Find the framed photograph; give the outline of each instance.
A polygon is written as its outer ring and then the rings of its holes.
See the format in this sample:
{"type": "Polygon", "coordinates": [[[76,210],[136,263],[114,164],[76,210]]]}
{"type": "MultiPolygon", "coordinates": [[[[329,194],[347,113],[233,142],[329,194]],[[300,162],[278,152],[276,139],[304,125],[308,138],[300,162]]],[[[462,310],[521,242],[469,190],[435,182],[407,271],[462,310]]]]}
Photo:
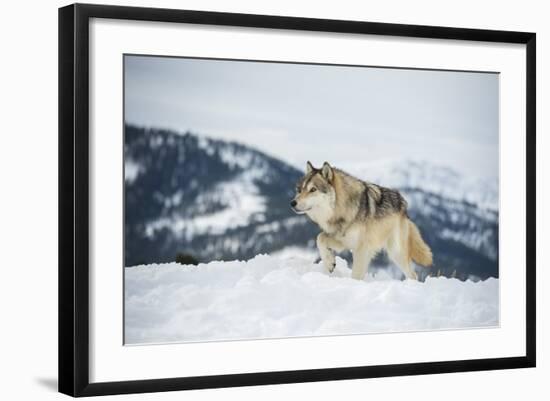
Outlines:
{"type": "Polygon", "coordinates": [[[59,391],[74,396],[83,396],[534,367],[535,361],[535,33],[194,11],[77,4],[59,9],[59,391]]]}

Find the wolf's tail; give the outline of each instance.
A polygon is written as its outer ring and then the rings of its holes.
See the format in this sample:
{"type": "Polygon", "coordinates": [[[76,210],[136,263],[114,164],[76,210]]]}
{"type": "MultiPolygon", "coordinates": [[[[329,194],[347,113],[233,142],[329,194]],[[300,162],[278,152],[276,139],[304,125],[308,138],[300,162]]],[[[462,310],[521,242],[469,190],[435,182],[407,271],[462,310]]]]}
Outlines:
{"type": "Polygon", "coordinates": [[[427,267],[431,266],[433,262],[433,257],[432,252],[428,245],[424,241],[421,236],[420,232],[417,226],[410,220],[408,220],[409,228],[409,246],[410,258],[418,264],[427,267]]]}

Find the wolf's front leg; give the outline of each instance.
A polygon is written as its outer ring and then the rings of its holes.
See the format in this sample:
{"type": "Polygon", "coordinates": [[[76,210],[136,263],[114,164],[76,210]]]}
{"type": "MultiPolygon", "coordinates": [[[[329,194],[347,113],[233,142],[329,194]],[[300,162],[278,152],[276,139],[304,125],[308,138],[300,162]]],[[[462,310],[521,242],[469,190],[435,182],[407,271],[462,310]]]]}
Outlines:
{"type": "Polygon", "coordinates": [[[322,232],[317,237],[317,246],[320,253],[321,261],[322,259],[323,264],[329,273],[332,273],[335,267],[335,256],[332,250],[328,247],[329,237],[326,233],[322,232]]]}
{"type": "Polygon", "coordinates": [[[335,259],[334,250],[338,251],[342,250],[342,244],[338,241],[333,238],[329,235],[323,232],[321,232],[317,237],[317,244],[323,264],[328,272],[332,273],[335,267],[335,259]]]}
{"type": "Polygon", "coordinates": [[[368,251],[366,247],[360,247],[354,250],[353,253],[352,278],[359,280],[363,280],[368,270],[369,265],[372,258],[372,254],[368,251]]]}

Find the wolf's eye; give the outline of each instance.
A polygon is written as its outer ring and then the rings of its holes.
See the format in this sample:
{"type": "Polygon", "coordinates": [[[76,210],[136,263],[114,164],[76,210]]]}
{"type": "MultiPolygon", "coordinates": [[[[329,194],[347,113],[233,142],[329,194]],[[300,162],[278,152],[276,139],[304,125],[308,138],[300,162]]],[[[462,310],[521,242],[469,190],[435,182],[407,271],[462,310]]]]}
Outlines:
{"type": "Polygon", "coordinates": [[[309,192],[312,193],[318,190],[314,187],[312,187],[309,192]]]}

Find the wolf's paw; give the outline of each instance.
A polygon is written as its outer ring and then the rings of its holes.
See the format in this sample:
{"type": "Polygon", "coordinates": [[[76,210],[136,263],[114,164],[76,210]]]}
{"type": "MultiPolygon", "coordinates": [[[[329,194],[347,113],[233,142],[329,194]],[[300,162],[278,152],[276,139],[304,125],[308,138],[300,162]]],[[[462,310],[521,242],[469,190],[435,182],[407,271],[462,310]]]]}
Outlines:
{"type": "Polygon", "coordinates": [[[333,265],[327,266],[327,269],[329,273],[333,273],[334,269],[335,270],[336,265],[335,261],[334,263],[331,264],[333,265]]]}
{"type": "Polygon", "coordinates": [[[357,273],[352,271],[352,276],[351,274],[352,279],[354,279],[360,281],[367,281],[366,279],[366,275],[360,274],[362,273],[357,273]]]}
{"type": "Polygon", "coordinates": [[[333,272],[336,266],[336,263],[334,255],[327,255],[327,257],[323,259],[323,263],[328,272],[331,273],[333,272]]]}

